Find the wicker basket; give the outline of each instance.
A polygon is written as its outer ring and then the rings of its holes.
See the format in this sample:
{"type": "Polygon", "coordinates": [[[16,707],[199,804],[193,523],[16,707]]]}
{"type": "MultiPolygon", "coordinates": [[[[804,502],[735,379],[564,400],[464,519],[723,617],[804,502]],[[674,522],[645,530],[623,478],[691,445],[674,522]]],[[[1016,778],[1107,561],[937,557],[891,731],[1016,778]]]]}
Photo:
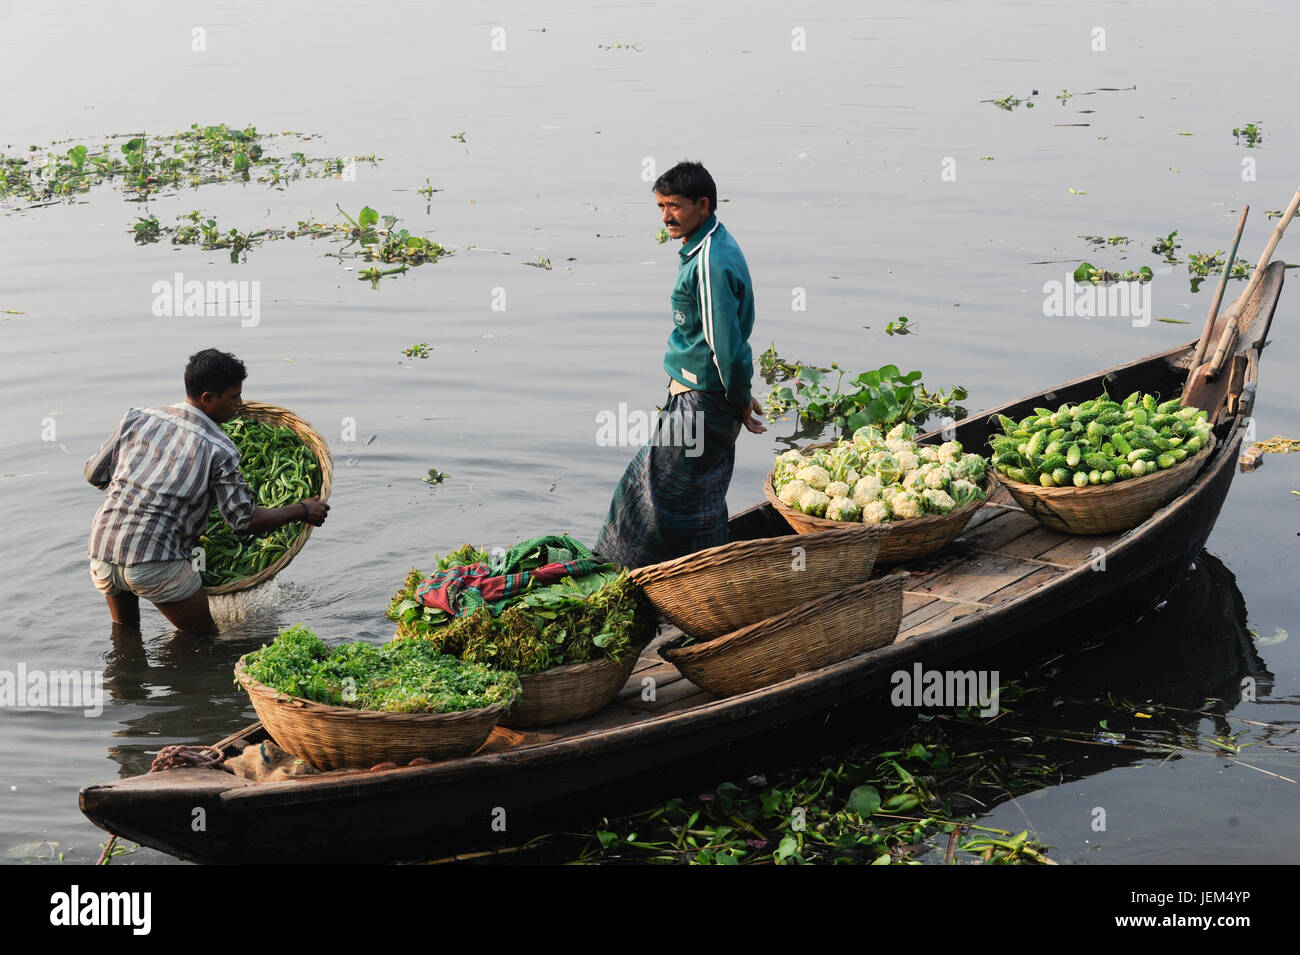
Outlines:
{"type": "Polygon", "coordinates": [[[450,713],[390,713],[324,704],[281,693],[250,677],[243,656],[235,666],[236,679],[246,688],[258,717],[278,745],[322,771],[349,768],[368,768],[385,760],[403,764],[418,756],[440,759],[469,755],[482,746],[506,711],[501,705],[450,713]]]}
{"type": "Polygon", "coordinates": [[[1215,440],[1212,432],[1205,448],[1174,466],[1148,475],[1108,484],[1082,487],[1044,487],[1017,482],[1002,475],[996,476],[1020,506],[1048,528],[1070,534],[1085,535],[1107,534],[1129,529],[1143,522],[1158,509],[1179,495],[1194,479],[1213,451],[1215,440]]]}
{"type": "Polygon", "coordinates": [[[689,636],[702,640],[720,637],[798,605],[870,578],[881,543],[890,532],[885,525],[850,525],[828,521],[835,529],[794,538],[789,536],[739,542],[713,547],[676,559],[636,569],[628,575],[663,616],[689,636]],[[794,554],[794,547],[802,548],[802,554],[794,554]]]}
{"type": "Polygon", "coordinates": [[[592,715],[608,705],[629,680],[643,646],[628,649],[621,661],[606,659],[556,667],[534,674],[519,674],[522,692],[500,724],[517,729],[560,724],[592,715]]]}
{"type": "MultiPolygon", "coordinates": [[[[320,467],[321,477],[320,500],[324,502],[328,500],[332,483],[333,461],[327,443],[307,422],[286,409],[273,405],[252,401],[243,401],[236,416],[264,423],[289,427],[311,449],[320,467]]],[[[248,577],[205,590],[209,596],[228,594],[250,589],[270,579],[283,570],[302,549],[314,527],[304,520],[300,533],[285,553],[268,567],[248,577]]]]}
{"type": "MultiPolygon", "coordinates": [[[[859,530],[880,526],[889,528],[888,535],[881,544],[876,560],[881,565],[901,563],[927,556],[944,548],[958,536],[975,513],[987,500],[997,485],[991,469],[983,485],[985,498],[955,508],[947,514],[890,522],[883,525],[849,524],[808,515],[780,501],[773,483],[773,472],[768,473],[763,488],[765,497],[794,530],[802,535],[848,526],[859,530]]],[[[831,445],[824,443],[809,446],[800,450],[805,454],[831,445]]]]}
{"type": "Polygon", "coordinates": [[[694,684],[720,697],[747,692],[847,659],[855,654],[892,643],[898,633],[902,615],[902,589],[908,573],[902,572],[844,589],[831,597],[814,600],[750,626],[702,644],[680,645],[686,638],[681,637],[659,647],[660,654],[694,684]]]}

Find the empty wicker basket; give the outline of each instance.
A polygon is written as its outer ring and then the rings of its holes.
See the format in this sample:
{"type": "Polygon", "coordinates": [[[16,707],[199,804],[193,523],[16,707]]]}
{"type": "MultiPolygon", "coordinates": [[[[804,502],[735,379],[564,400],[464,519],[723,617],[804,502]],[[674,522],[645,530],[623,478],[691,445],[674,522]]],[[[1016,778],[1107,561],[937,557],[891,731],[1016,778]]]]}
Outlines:
{"type": "Polygon", "coordinates": [[[703,640],[719,637],[806,602],[868,579],[875,565],[878,550],[890,531],[885,525],[837,525],[831,531],[731,543],[632,571],[629,576],[666,619],[690,636],[703,640]]]}
{"type": "Polygon", "coordinates": [[[897,636],[902,616],[902,589],[908,574],[904,572],[852,586],[829,597],[816,599],[725,636],[702,643],[683,645],[684,637],[660,646],[660,654],[692,682],[715,695],[726,696],[754,690],[846,659],[864,651],[890,644],[897,636]]]}

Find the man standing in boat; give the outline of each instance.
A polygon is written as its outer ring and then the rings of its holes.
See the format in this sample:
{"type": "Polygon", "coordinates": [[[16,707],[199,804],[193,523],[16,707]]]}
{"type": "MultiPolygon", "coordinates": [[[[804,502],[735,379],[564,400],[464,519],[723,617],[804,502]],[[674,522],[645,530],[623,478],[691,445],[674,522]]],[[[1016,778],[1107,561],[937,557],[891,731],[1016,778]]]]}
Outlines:
{"type": "Polygon", "coordinates": [[[669,377],[669,395],[650,441],[638,451],[617,487],[595,547],[599,553],[627,569],[643,566],[728,542],[726,495],[733,469],[735,441],[742,425],[753,434],[767,431],[755,416],[762,409],[751,394],[752,354],[748,341],[754,322],[754,295],[747,264],[735,240],[716,217],[717,191],[713,178],[699,162],[681,162],[660,176],[653,186],[663,223],[671,237],[682,239],[677,279],[671,294],[674,326],[669,336],[663,366],[669,377]],[[693,432],[694,442],[682,440],[693,432]]]}
{"type": "Polygon", "coordinates": [[[235,417],[241,404],[245,366],[236,356],[209,348],[191,356],[184,373],[186,400],[163,408],[128,409],[117,429],[85,466],[86,481],[108,493],[93,520],[88,550],[93,583],[106,598],[114,624],[135,626],[139,623],[139,597],[148,598],[173,625],[185,632],[206,633],[215,630],[199,571],[193,565],[190,552],[205,527],[214,503],[235,533],[261,534],[298,520],[321,526],[330,507],[315,498],[278,508],[256,507],[251,489],[239,471],[239,451],[219,425],[235,417]]]}

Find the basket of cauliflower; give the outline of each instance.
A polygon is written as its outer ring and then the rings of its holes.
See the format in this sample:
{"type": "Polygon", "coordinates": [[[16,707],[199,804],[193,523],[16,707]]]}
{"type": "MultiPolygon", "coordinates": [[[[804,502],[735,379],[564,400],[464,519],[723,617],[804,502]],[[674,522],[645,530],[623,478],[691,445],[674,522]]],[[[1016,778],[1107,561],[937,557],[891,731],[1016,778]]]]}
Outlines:
{"type": "Polygon", "coordinates": [[[952,541],[987,498],[994,480],[985,457],[965,452],[956,440],[937,445],[916,443],[916,427],[901,423],[886,433],[871,425],[858,430],[851,439],[789,451],[779,456],[763,487],[766,498],[798,533],[809,533],[852,524],[889,526],[891,532],[882,544],[877,563],[899,563],[934,553],[952,541]]]}

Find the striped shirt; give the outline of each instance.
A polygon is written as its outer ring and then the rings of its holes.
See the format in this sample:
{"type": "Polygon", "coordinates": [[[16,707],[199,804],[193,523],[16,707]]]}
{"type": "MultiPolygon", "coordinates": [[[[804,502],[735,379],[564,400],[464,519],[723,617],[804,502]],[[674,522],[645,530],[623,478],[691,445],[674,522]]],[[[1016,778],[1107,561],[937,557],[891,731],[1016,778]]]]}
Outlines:
{"type": "Polygon", "coordinates": [[[88,551],[89,557],[125,566],[154,561],[189,559],[215,502],[232,531],[245,533],[255,508],[251,490],[239,470],[239,452],[230,438],[201,409],[183,402],[163,408],[129,409],[114,433],[85,466],[86,481],[108,493],[93,520],[88,551]]]}

